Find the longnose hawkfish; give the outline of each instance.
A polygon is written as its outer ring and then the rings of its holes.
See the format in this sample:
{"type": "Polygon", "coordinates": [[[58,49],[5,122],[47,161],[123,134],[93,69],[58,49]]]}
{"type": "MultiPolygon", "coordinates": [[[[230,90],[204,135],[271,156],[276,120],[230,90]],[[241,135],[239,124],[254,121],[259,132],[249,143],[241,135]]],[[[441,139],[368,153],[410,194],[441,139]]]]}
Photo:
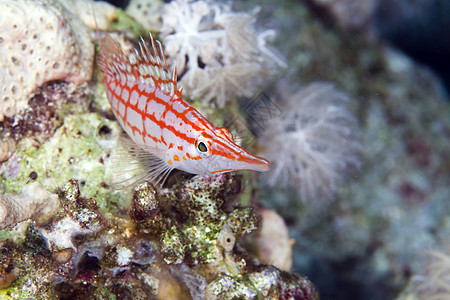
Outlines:
{"type": "Polygon", "coordinates": [[[224,127],[215,127],[187,102],[181,96],[181,89],[177,85],[177,74],[175,66],[171,71],[168,65],[161,43],[153,39],[151,34],[149,46],[142,37],[138,49],[134,49],[134,53],[126,55],[115,41],[106,33],[105,38],[100,40],[100,58],[99,65],[104,75],[104,86],[113,111],[119,123],[134,143],[132,147],[139,158],[147,168],[140,176],[139,181],[147,180],[162,184],[174,168],[195,174],[210,175],[245,169],[260,171],[265,171],[269,169],[269,161],[263,158],[251,154],[236,144],[230,131],[224,127]]]}

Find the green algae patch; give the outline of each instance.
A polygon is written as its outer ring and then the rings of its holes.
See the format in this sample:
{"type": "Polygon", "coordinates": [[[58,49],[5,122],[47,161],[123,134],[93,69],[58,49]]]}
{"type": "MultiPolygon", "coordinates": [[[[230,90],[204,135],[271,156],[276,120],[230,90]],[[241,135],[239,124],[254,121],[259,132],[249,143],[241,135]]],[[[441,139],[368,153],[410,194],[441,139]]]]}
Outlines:
{"type": "Polygon", "coordinates": [[[22,185],[30,179],[30,173],[50,191],[62,185],[70,178],[79,180],[83,194],[96,199],[100,208],[105,209],[109,203],[123,203],[122,195],[110,187],[112,175],[111,171],[113,162],[110,157],[112,151],[116,146],[116,138],[120,131],[118,124],[103,118],[99,115],[94,113],[85,113],[85,114],[65,116],[63,125],[55,132],[54,136],[38,148],[28,145],[22,145],[16,153],[19,164],[17,168],[18,174],[14,177],[3,177],[8,192],[19,192],[22,185]]]}

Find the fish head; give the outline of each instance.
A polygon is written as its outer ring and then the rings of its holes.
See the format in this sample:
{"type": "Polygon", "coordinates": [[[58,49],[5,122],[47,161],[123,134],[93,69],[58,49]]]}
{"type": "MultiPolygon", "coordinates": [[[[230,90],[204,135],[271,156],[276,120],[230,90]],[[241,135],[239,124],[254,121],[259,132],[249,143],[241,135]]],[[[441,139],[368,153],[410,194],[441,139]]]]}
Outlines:
{"type": "Polygon", "coordinates": [[[196,161],[194,168],[197,174],[212,175],[224,173],[232,171],[245,169],[259,171],[265,171],[269,170],[269,161],[263,158],[251,154],[243,148],[239,146],[235,143],[231,134],[226,128],[221,127],[206,130],[202,132],[195,138],[195,142],[191,148],[189,157],[196,161]]]}

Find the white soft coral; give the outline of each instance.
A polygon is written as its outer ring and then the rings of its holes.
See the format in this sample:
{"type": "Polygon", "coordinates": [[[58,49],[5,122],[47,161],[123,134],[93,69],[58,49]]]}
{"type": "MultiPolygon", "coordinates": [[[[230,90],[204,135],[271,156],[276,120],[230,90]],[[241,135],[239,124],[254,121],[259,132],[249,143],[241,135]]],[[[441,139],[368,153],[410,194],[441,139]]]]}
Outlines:
{"type": "Polygon", "coordinates": [[[204,103],[214,102],[219,106],[224,106],[227,100],[235,96],[252,96],[260,85],[274,73],[276,65],[284,66],[284,61],[267,47],[267,39],[274,37],[274,32],[270,30],[258,34],[254,28],[256,10],[252,13],[240,12],[232,12],[230,3],[215,3],[208,1],[195,1],[177,0],[165,5],[163,13],[163,23],[161,34],[168,56],[175,60],[177,68],[183,76],[181,81],[185,94],[194,98],[203,98],[204,103]]]}
{"type": "Polygon", "coordinates": [[[317,199],[332,199],[336,191],[350,171],[360,166],[360,157],[361,145],[358,122],[348,108],[349,98],[343,93],[335,89],[332,84],[324,83],[313,83],[295,92],[290,85],[284,82],[277,87],[281,96],[280,107],[280,114],[270,119],[270,126],[260,126],[260,143],[264,148],[261,155],[271,160],[271,170],[262,175],[269,186],[290,186],[297,189],[302,200],[317,199]]]}

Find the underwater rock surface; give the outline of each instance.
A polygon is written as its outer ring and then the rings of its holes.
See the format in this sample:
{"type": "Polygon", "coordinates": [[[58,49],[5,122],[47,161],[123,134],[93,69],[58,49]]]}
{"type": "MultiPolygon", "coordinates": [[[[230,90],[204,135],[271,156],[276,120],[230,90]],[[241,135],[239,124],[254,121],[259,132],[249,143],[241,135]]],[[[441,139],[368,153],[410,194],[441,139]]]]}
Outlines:
{"type": "Polygon", "coordinates": [[[256,230],[256,211],[250,207],[240,207],[241,177],[224,174],[212,177],[197,177],[158,191],[147,182],[135,189],[129,218],[101,213],[94,199],[83,197],[80,193],[78,180],[70,180],[60,189],[56,190],[62,209],[48,225],[29,224],[22,244],[3,240],[0,245],[1,260],[0,280],[1,296],[16,299],[38,296],[42,298],[67,298],[115,296],[122,299],[148,299],[154,297],[161,299],[185,299],[190,296],[194,299],[224,299],[237,298],[256,299],[262,296],[283,299],[319,299],[313,285],[306,278],[260,263],[239,243],[240,237],[256,230]],[[232,205],[225,203],[225,199],[234,201],[232,205]]]}

